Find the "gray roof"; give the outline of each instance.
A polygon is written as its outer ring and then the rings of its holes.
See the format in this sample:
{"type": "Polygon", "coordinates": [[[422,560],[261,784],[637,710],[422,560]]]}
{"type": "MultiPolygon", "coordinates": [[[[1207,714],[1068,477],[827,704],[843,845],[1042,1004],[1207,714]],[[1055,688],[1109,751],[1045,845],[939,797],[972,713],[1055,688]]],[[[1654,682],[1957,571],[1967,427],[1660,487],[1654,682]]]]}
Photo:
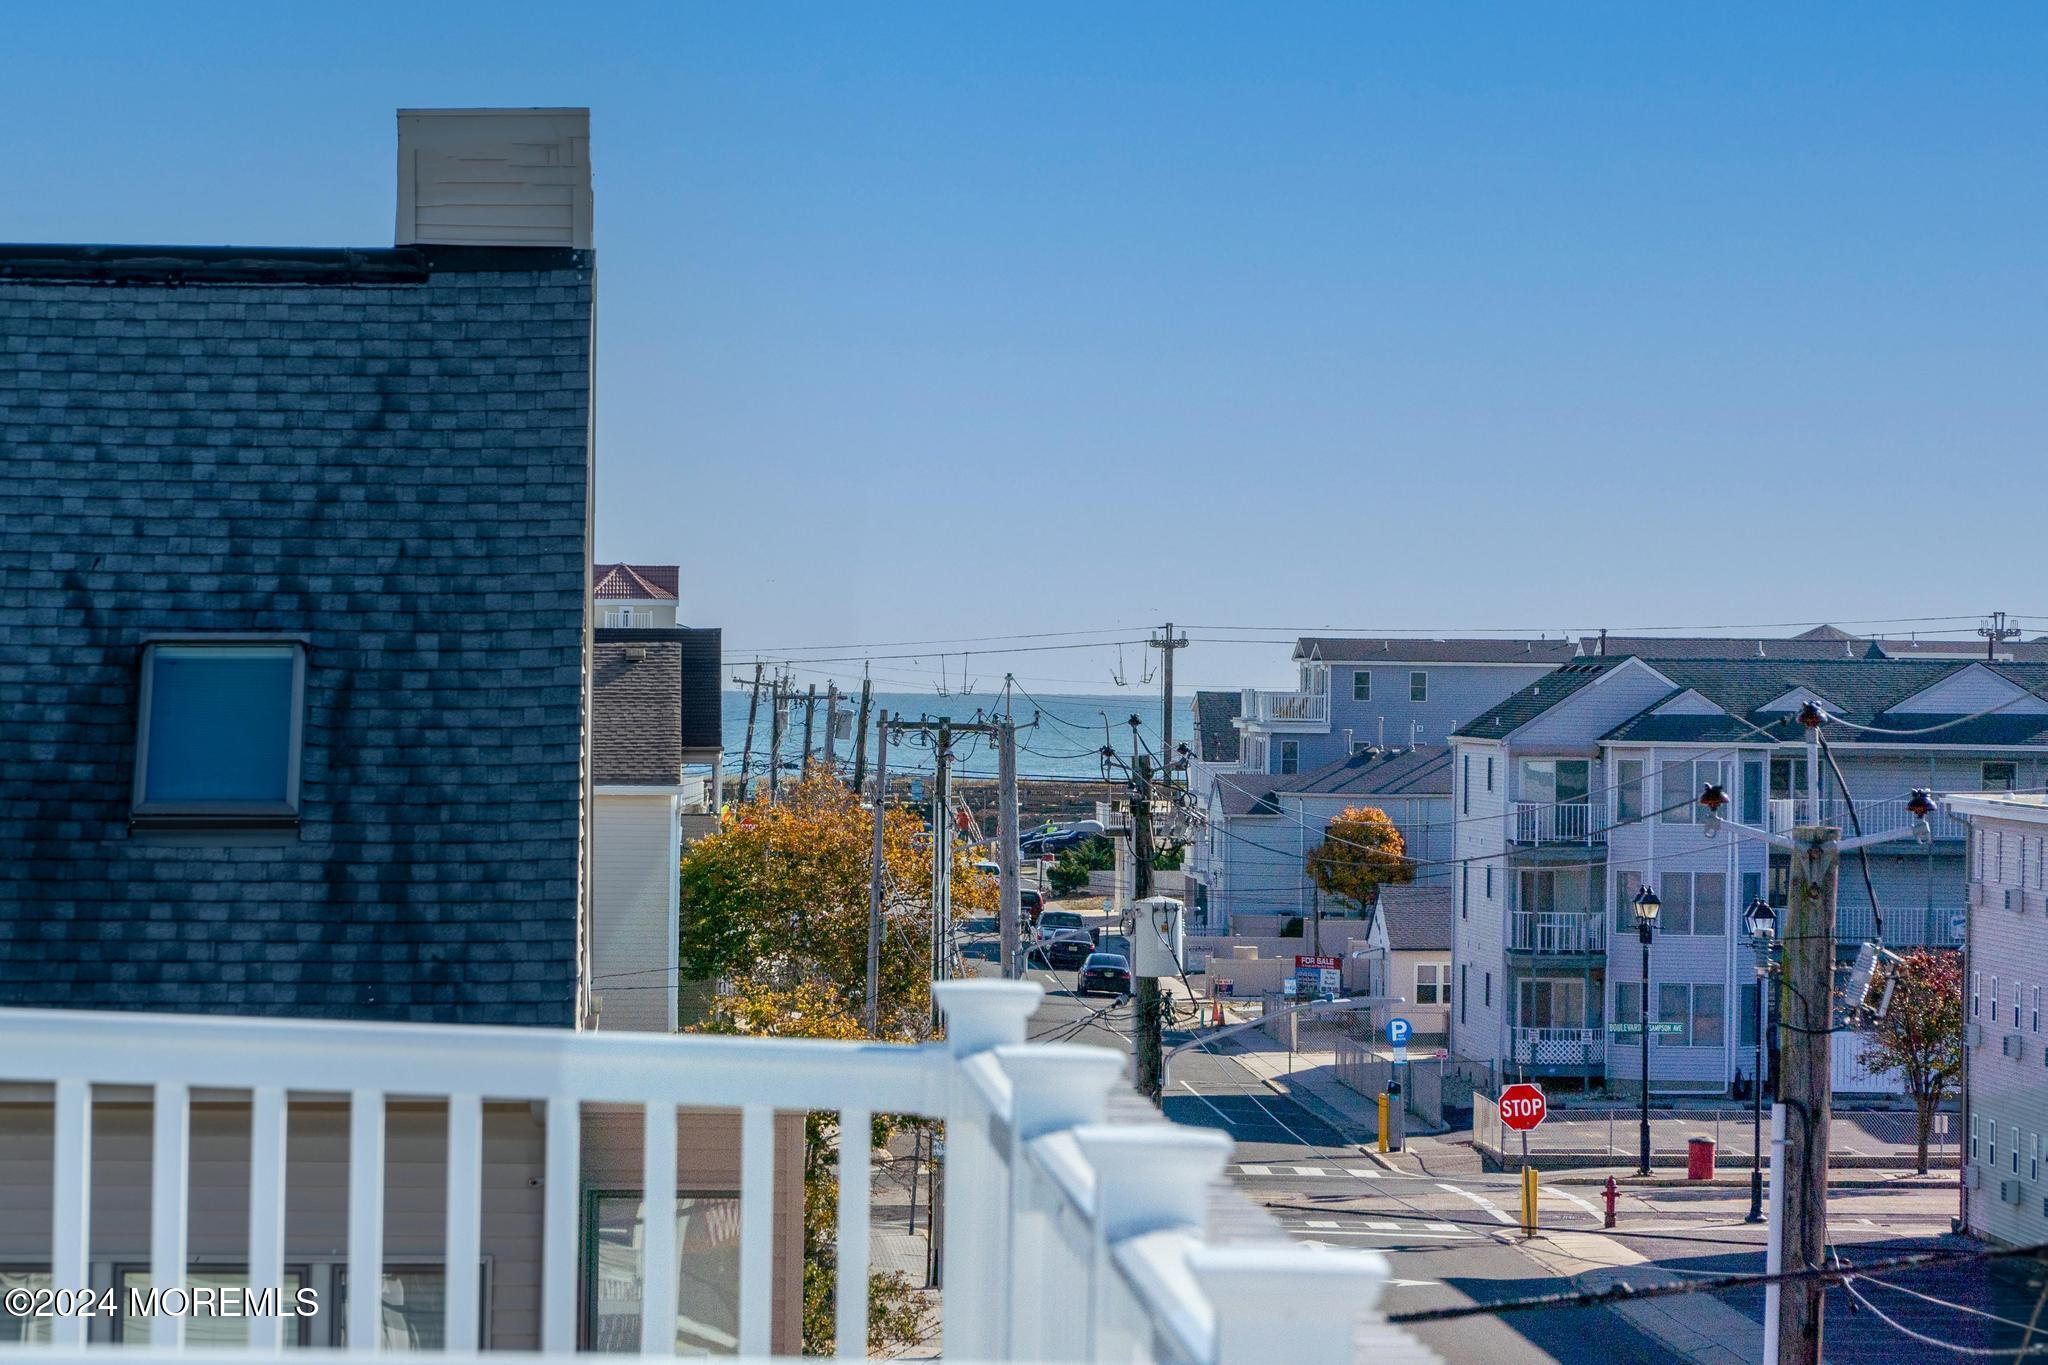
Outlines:
{"type": "Polygon", "coordinates": [[[1242,712],[1242,693],[1235,691],[1199,691],[1195,692],[1194,715],[1197,733],[1197,759],[1211,763],[1231,763],[1239,760],[1240,733],[1232,723],[1242,712]]]}
{"type": "Polygon", "coordinates": [[[1447,885],[1401,885],[1381,888],[1376,911],[1384,923],[1390,951],[1447,952],[1452,949],[1453,892],[1447,885]]]}
{"type": "Polygon", "coordinates": [[[1418,745],[1411,749],[1367,750],[1297,774],[1221,773],[1215,777],[1225,814],[1278,814],[1278,795],[1447,796],[1451,793],[1450,751],[1446,745],[1418,745]]]}
{"type": "Polygon", "coordinates": [[[1536,680],[1456,730],[1454,734],[1465,737],[1498,739],[1506,736],[1602,675],[1626,662],[1626,656],[1610,656],[1574,660],[1536,680]]]}
{"type": "Polygon", "coordinates": [[[1557,664],[1573,658],[1577,648],[1572,640],[1363,638],[1306,636],[1298,638],[1294,658],[1317,657],[1328,663],[1448,663],[1557,664]]]}
{"type": "MultiPolygon", "coordinates": [[[[1950,662],[1985,657],[1985,642],[1975,639],[1902,639],[1855,637],[1832,627],[1821,627],[1794,637],[1605,636],[1584,636],[1578,644],[1582,654],[1589,657],[1633,655],[1647,660],[1680,659],[1766,660],[1838,660],[1876,657],[1903,660],[1950,662]]],[[[2001,655],[2017,661],[2048,661],[2048,636],[2025,641],[2009,640],[1999,646],[2001,655]]]]}
{"type": "Polygon", "coordinates": [[[685,748],[711,748],[721,743],[715,725],[718,703],[719,631],[683,628],[607,628],[594,631],[592,663],[592,780],[599,785],[674,785],[680,780],[685,748]],[[708,701],[714,727],[706,736],[701,718],[708,701]]]}

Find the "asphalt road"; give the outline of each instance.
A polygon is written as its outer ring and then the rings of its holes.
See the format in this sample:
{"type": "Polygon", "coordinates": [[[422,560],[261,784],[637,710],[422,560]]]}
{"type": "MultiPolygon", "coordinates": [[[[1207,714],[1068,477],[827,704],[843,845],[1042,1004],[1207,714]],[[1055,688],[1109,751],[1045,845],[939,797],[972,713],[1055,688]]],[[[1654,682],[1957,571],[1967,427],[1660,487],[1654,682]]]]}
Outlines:
{"type": "MultiPolygon", "coordinates": [[[[1193,1050],[1172,1061],[1164,1110],[1169,1120],[1226,1130],[1237,1143],[1228,1178],[1303,1243],[1378,1250],[1390,1260],[1386,1312],[1492,1303],[1573,1289],[1538,1248],[1526,1249],[1518,1224],[1519,1187],[1516,1176],[1470,1172],[1410,1175],[1384,1169],[1324,1118],[1277,1092],[1232,1057],[1193,1050]]],[[[1542,1221],[1547,1232],[1593,1234],[1584,1245],[1614,1242],[1661,1274],[1709,1276],[1762,1270],[1764,1229],[1742,1221],[1749,1202],[1746,1187],[1656,1188],[1630,1193],[1617,1231],[1603,1233],[1598,1184],[1559,1176],[1542,1186],[1542,1221]]],[[[1611,1308],[1583,1307],[1477,1316],[1413,1329],[1447,1361],[1671,1362],[1689,1359],[1611,1308]]],[[[1839,1255],[1865,1261],[1959,1243],[1947,1236],[1948,1192],[1843,1189],[1831,1199],[1831,1233],[1839,1255]]],[[[1129,1002],[1072,995],[1074,972],[1033,969],[1047,996],[1031,1027],[1032,1037],[1102,1046],[1130,1055],[1129,1002]]],[[[1828,1309],[1829,1360],[1917,1360],[1924,1349],[1835,1290],[1828,1309]]],[[[2038,1286],[1997,1282],[1977,1267],[1885,1279],[2009,1318],[2026,1319],[2038,1286]]],[[[2009,1345],[2010,1329],[1906,1294],[1864,1287],[1896,1320],[1951,1341],[2009,1345]]],[[[1762,1292],[1718,1295],[1723,1304],[1761,1325],[1762,1292]]],[[[992,941],[970,946],[969,957],[992,956],[992,941]]],[[[1191,1035],[1168,1033],[1169,1046],[1191,1035]]]]}

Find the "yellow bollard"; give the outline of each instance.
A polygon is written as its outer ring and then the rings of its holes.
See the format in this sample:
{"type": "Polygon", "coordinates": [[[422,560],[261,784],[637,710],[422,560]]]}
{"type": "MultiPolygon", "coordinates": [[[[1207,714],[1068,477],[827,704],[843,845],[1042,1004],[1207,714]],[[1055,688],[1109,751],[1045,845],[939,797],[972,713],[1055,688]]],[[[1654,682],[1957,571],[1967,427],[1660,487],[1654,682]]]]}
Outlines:
{"type": "Polygon", "coordinates": [[[1525,1236],[1534,1236],[1538,1226],[1538,1171],[1533,1167],[1525,1167],[1522,1172],[1522,1220],[1525,1236]]]}
{"type": "Polygon", "coordinates": [[[1383,1154],[1389,1152],[1389,1098],[1384,1092],[1377,1096],[1378,1133],[1377,1142],[1377,1151],[1383,1154]]]}

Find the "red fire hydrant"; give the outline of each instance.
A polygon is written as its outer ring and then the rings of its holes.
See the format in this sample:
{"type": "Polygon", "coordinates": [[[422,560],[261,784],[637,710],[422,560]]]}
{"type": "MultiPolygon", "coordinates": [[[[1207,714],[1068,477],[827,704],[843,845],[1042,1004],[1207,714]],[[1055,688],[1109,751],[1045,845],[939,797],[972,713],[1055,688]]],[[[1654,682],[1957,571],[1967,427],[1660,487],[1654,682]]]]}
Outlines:
{"type": "Polygon", "coordinates": [[[1604,1227],[1611,1228],[1616,1227],[1616,1212],[1618,1197],[1618,1186],[1613,1176],[1606,1179],[1603,1194],[1605,1209],[1604,1227]]]}

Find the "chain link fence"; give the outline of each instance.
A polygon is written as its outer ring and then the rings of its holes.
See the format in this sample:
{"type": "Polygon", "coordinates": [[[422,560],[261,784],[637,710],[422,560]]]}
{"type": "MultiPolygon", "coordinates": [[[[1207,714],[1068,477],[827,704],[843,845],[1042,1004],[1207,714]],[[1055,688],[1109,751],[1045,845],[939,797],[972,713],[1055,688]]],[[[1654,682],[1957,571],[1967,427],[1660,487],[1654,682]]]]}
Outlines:
{"type": "MultiPolygon", "coordinates": [[[[1633,1161],[1639,1156],[1642,1113],[1640,1106],[1552,1107],[1542,1124],[1526,1136],[1529,1158],[1559,1165],[1605,1165],[1633,1161]]],[[[1674,1165],[1685,1161],[1691,1140],[1704,1137],[1714,1142],[1719,1162],[1747,1166],[1756,1150],[1757,1122],[1752,1108],[1659,1106],[1653,1103],[1649,1112],[1652,1160],[1674,1165]]],[[[1836,1111],[1830,1127],[1830,1164],[1911,1169],[1917,1165],[1916,1116],[1910,1111],[1836,1111]]],[[[1482,1154],[1497,1161],[1518,1161],[1523,1151],[1521,1134],[1501,1131],[1494,1099],[1483,1097],[1474,1102],[1474,1144],[1482,1154]]],[[[1930,1166],[1955,1166],[1959,1156],[1956,1115],[1937,1113],[1929,1142],[1930,1166]]],[[[1768,1161],[1769,1113],[1765,1107],[1760,1135],[1768,1161]]]]}

